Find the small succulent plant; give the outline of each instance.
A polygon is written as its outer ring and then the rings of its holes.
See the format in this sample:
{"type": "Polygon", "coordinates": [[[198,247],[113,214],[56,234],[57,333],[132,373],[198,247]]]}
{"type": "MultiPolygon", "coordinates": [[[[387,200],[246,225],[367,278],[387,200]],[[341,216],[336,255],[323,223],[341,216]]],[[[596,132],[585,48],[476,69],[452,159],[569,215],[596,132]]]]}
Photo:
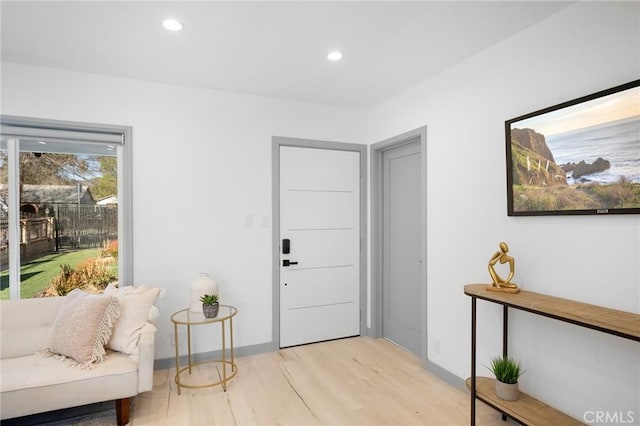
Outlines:
{"type": "Polygon", "coordinates": [[[218,295],[216,294],[206,294],[201,297],[200,296],[200,301],[205,305],[213,305],[217,303],[218,303],[218,295]]]}

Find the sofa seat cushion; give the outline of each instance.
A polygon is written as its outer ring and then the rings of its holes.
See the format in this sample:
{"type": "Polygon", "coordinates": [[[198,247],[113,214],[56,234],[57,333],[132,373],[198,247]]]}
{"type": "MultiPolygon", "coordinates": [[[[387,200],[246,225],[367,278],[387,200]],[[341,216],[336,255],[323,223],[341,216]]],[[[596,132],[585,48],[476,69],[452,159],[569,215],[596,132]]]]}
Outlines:
{"type": "Polygon", "coordinates": [[[13,358],[0,359],[0,372],[2,379],[0,383],[0,389],[2,393],[8,392],[20,389],[24,389],[76,382],[83,382],[89,380],[101,380],[106,376],[116,375],[120,376],[130,374],[133,388],[137,386],[137,363],[127,355],[108,351],[106,360],[91,369],[85,369],[56,358],[48,357],[38,353],[33,355],[13,358]]]}
{"type": "Polygon", "coordinates": [[[15,358],[7,358],[0,360],[0,372],[2,379],[0,383],[1,394],[0,401],[0,414],[2,419],[17,417],[47,411],[84,405],[100,401],[105,401],[131,397],[138,394],[137,363],[128,355],[108,351],[106,360],[91,369],[85,369],[57,359],[38,354],[15,358]]]}

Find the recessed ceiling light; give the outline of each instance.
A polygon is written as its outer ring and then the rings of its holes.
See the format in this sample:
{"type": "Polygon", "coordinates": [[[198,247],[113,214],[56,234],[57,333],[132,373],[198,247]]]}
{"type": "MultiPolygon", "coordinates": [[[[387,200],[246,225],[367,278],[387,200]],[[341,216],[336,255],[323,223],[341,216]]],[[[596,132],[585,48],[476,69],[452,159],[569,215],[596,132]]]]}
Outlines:
{"type": "Polygon", "coordinates": [[[179,31],[183,29],[183,24],[177,20],[175,19],[169,18],[171,19],[166,19],[163,21],[163,25],[167,30],[174,31],[179,31]]]}
{"type": "Polygon", "coordinates": [[[343,57],[342,53],[338,51],[333,51],[329,53],[327,57],[330,61],[338,61],[342,59],[343,57]]]}
{"type": "Polygon", "coordinates": [[[38,141],[38,143],[42,145],[46,145],[47,143],[44,141],[38,141]]]}

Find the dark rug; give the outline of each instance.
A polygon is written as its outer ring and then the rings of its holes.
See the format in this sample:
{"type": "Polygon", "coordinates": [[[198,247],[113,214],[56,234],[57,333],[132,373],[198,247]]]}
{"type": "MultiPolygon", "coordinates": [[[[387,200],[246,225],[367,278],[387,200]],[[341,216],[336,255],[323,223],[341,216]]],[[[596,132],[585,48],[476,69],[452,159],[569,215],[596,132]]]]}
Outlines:
{"type": "Polygon", "coordinates": [[[10,419],[3,420],[0,425],[4,426],[81,426],[109,426],[116,425],[116,412],[113,401],[99,403],[42,413],[10,419]]]}

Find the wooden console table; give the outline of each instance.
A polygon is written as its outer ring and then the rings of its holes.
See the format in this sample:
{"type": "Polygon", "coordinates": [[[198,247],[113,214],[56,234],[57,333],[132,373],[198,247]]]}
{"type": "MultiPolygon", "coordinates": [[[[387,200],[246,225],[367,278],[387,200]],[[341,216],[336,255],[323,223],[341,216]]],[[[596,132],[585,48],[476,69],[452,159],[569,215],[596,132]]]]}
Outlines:
{"type": "Polygon", "coordinates": [[[495,395],[495,379],[476,377],[476,301],[479,299],[498,304],[503,306],[503,357],[508,356],[508,308],[517,309],[624,338],[640,342],[640,315],[527,291],[520,291],[517,295],[486,290],[487,284],[469,284],[464,286],[464,293],[471,297],[471,377],[465,381],[471,392],[471,425],[475,426],[476,402],[477,398],[501,412],[504,420],[508,416],[525,425],[565,425],[584,424],[577,420],[541,402],[522,392],[518,401],[509,402],[498,399],[495,395]]]}

